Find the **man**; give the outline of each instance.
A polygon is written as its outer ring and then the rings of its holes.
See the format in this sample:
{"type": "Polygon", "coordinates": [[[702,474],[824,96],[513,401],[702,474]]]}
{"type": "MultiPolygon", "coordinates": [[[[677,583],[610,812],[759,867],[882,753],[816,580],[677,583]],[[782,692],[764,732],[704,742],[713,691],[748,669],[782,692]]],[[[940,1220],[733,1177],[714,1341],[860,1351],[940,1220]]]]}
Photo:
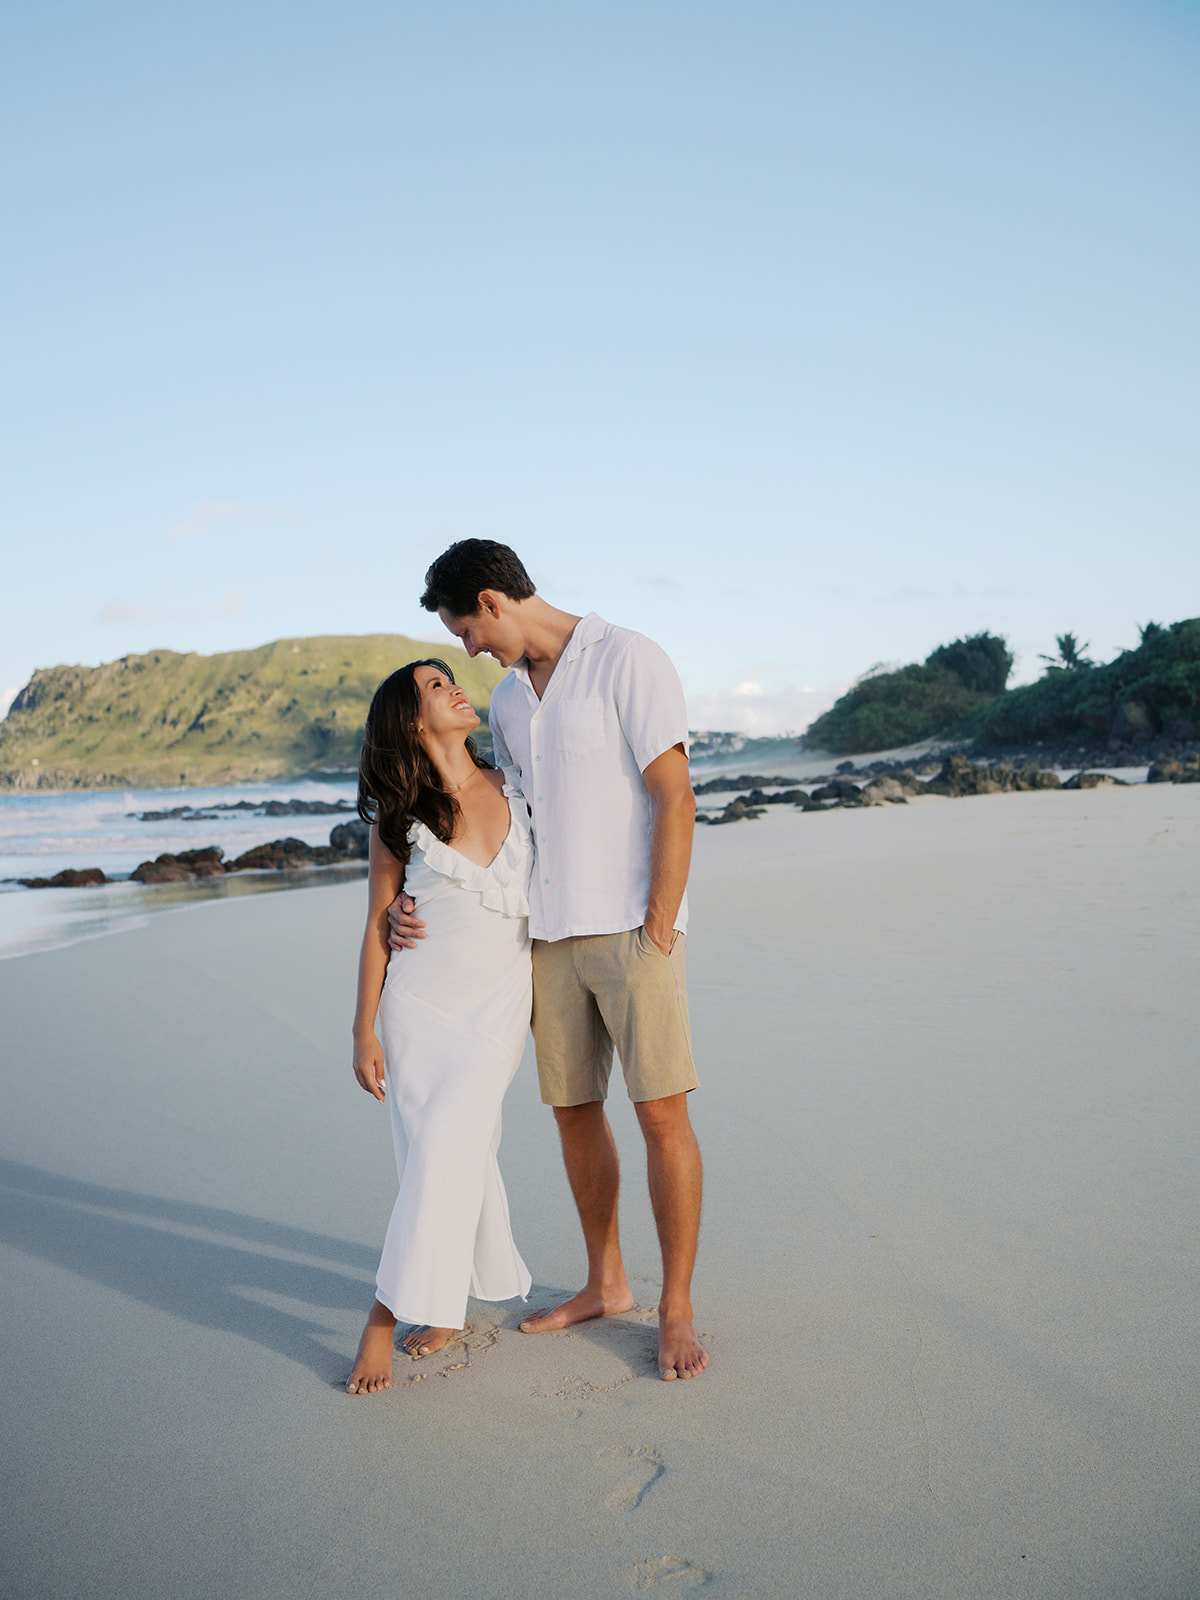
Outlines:
{"type": "MultiPolygon", "coordinates": [[[[665,1380],[692,1378],[705,1369],[708,1358],[695,1334],[690,1292],[699,1229],[702,1177],[700,1154],[688,1115],[687,1093],[698,1085],[691,1056],[684,964],[685,895],[696,809],[688,771],[686,710],[679,678],[665,653],[649,639],[590,615],[580,618],[543,601],[513,550],[492,541],[471,539],[454,544],[430,566],[422,599],[472,657],[485,652],[511,671],[492,695],[490,720],[498,764],[518,768],[539,853],[531,894],[534,982],[533,1029],[542,1099],[554,1108],[566,1169],[582,1225],[588,1258],[587,1284],[576,1296],[521,1323],[523,1333],[556,1330],[633,1307],[618,1238],[619,1163],[604,1105],[615,1044],[647,1148],[650,1195],[664,1261],[659,1310],[659,1372],[665,1380]]],[[[425,934],[403,895],[391,909],[393,947],[401,949],[425,934]]]]}

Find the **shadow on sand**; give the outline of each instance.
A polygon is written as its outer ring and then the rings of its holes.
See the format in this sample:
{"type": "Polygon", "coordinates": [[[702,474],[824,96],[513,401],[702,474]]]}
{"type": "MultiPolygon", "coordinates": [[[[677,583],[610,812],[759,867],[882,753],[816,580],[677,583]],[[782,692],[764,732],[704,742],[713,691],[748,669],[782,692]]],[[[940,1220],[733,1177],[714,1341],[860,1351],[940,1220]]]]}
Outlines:
{"type": "Polygon", "coordinates": [[[7,1160],[0,1160],[0,1239],[18,1251],[35,1256],[189,1322],[249,1338],[273,1352],[310,1367],[323,1381],[335,1381],[347,1362],[323,1342],[332,1330],[320,1311],[363,1313],[370,1302],[377,1254],[364,1246],[233,1212],[80,1181],[7,1160]]]}

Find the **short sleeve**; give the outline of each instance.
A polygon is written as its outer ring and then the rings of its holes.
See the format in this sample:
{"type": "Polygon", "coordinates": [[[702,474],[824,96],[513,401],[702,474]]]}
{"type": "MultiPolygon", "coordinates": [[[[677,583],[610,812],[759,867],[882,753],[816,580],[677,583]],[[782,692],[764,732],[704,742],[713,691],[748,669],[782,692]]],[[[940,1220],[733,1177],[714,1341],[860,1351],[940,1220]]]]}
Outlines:
{"type": "Polygon", "coordinates": [[[489,709],[489,728],[492,736],[494,765],[499,769],[512,768],[514,764],[506,741],[503,734],[500,718],[497,714],[496,697],[494,693],[489,709]]]}
{"type": "Polygon", "coordinates": [[[688,752],[689,736],[686,704],[680,678],[666,652],[653,641],[640,634],[633,634],[615,673],[614,692],[622,731],[642,773],[661,754],[679,744],[688,752]]]}

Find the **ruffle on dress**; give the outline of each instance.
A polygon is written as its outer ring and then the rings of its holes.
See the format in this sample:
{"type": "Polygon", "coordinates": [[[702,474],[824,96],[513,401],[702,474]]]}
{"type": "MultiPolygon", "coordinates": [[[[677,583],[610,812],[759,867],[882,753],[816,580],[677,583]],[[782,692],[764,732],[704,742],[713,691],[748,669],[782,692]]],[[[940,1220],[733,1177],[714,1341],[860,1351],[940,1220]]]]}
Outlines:
{"type": "Polygon", "coordinates": [[[426,865],[450,884],[478,894],[483,907],[509,917],[526,917],[529,912],[529,884],[531,873],[531,838],[527,807],[515,783],[516,773],[505,767],[504,795],[509,799],[510,825],[505,841],[493,862],[485,867],[467,859],[450,845],[438,839],[424,823],[414,819],[408,833],[409,843],[419,849],[426,865]]]}

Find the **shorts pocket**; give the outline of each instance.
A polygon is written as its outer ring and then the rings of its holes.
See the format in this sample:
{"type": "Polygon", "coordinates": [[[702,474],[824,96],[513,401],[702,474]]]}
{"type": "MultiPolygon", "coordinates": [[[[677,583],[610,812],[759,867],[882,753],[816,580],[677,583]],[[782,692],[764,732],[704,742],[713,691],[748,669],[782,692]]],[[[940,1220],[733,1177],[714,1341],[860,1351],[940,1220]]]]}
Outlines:
{"type": "MultiPolygon", "coordinates": [[[[670,955],[665,955],[649,935],[643,923],[636,931],[635,937],[638,948],[643,952],[661,960],[668,960],[670,955]]],[[[671,938],[670,953],[673,954],[677,942],[680,936],[678,929],[673,929],[671,938]]]]}

